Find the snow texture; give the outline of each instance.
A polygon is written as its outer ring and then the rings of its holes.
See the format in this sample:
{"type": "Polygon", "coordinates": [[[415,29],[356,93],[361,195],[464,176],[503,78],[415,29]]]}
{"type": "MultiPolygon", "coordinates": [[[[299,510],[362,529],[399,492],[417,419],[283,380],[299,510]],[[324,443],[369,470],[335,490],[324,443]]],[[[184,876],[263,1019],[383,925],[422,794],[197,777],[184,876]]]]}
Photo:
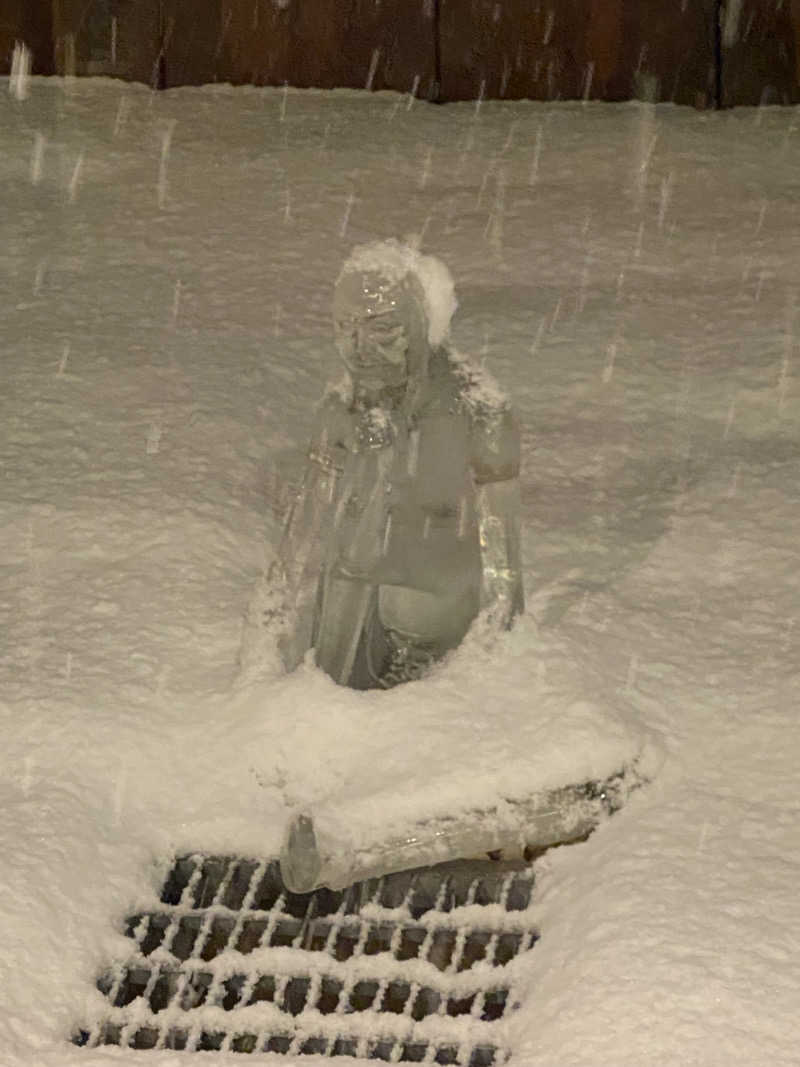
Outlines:
{"type": "MultiPolygon", "coordinates": [[[[638,755],[653,780],[585,842],[540,859],[531,916],[543,937],[513,973],[520,1009],[508,1022],[515,1063],[533,1067],[797,1064],[797,991],[800,986],[800,803],[798,799],[800,385],[797,372],[797,111],[766,109],[703,114],[668,106],[496,103],[433,108],[390,94],[185,88],[160,95],[122,83],[28,78],[25,95],[0,84],[0,286],[3,308],[0,432],[0,765],[0,1062],[4,1067],[118,1064],[132,1058],[116,1049],[78,1050],[66,1038],[97,1005],[96,975],[129,952],[123,917],[152,907],[175,851],[276,855],[287,819],[306,806],[364,810],[378,794],[388,824],[433,809],[465,808],[607,772],[638,755]],[[258,575],[270,564],[288,501],[297,484],[319,394],[336,363],[329,310],[332,285],[353,246],[412,232],[453,271],[461,303],[452,342],[485,364],[509,393],[523,427],[522,507],[527,615],[491,650],[470,639],[424,680],[382,694],[343,690],[306,662],[295,674],[235,685],[242,618],[258,575]]],[[[153,1067],[186,1063],[181,1053],[149,1053],[153,1067]]],[[[207,1052],[203,1064],[242,1063],[241,1057],[207,1052]]]]}

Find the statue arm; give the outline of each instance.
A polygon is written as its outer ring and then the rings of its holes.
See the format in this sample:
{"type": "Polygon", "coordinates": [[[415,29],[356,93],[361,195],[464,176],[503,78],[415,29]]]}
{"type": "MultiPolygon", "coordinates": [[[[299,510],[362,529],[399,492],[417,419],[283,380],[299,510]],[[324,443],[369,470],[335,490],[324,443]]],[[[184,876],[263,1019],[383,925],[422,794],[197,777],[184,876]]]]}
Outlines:
{"type": "Polygon", "coordinates": [[[325,554],[326,537],[335,509],[341,478],[341,447],[337,443],[337,413],[334,405],[327,403],[322,407],[309,449],[303,481],[287,516],[275,561],[270,570],[269,581],[276,595],[277,642],[286,671],[294,670],[313,643],[318,585],[325,554]]]}
{"type": "Polygon", "coordinates": [[[322,563],[324,552],[323,529],[335,503],[341,470],[331,449],[315,439],[310,446],[302,484],[290,508],[283,530],[277,553],[276,569],[290,590],[297,591],[308,579],[317,576],[322,563]]]}
{"type": "Polygon", "coordinates": [[[524,610],[520,541],[520,491],[519,487],[520,445],[518,426],[509,409],[503,409],[480,420],[474,431],[472,464],[475,483],[482,574],[481,579],[480,604],[481,612],[497,630],[509,627],[514,617],[524,610]]]}
{"type": "Polygon", "coordinates": [[[519,512],[519,489],[518,478],[486,483],[477,487],[477,503],[482,574],[480,598],[481,611],[494,621],[498,629],[510,627],[513,617],[524,610],[520,551],[519,512]]]}

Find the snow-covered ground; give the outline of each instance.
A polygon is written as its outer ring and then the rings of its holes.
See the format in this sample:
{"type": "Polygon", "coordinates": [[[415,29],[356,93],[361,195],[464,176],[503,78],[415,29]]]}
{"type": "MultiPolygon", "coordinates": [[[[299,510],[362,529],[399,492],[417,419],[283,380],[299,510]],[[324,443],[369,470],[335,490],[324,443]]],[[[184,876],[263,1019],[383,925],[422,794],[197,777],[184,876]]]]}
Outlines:
{"type": "MultiPolygon", "coordinates": [[[[378,820],[467,807],[608,771],[638,754],[654,780],[586,842],[539,860],[534,915],[543,937],[519,969],[522,1007],[507,1023],[515,1063],[533,1066],[799,1064],[800,842],[797,764],[800,757],[800,437],[797,112],[769,109],[703,114],[668,106],[493,103],[432,108],[398,96],[215,88],[152,93],[120,82],[33,80],[26,99],[0,88],[0,418],[0,1064],[187,1063],[186,1054],[75,1049],[66,1038],[102,1004],[93,982],[102,966],[127,954],[121,919],[152,901],[173,854],[184,849],[272,856],[294,810],[375,799],[378,820]],[[526,614],[502,645],[488,652],[472,641],[426,680],[384,694],[342,691],[312,667],[242,685],[235,665],[248,598],[273,549],[323,383],[335,368],[328,311],[332,281],[354,243],[414,233],[451,267],[458,289],[454,341],[488,366],[512,395],[522,422],[526,614]]],[[[203,1063],[242,1062],[242,1056],[204,1053],[203,1063]]]]}

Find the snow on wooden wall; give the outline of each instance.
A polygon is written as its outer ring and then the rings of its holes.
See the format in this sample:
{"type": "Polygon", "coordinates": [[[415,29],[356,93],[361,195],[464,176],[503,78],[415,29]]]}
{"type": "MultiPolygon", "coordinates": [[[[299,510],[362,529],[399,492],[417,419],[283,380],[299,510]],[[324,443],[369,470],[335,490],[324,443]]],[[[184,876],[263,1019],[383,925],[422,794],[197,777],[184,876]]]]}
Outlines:
{"type": "Polygon", "coordinates": [[[411,91],[426,99],[526,98],[541,99],[657,99],[698,106],[797,102],[800,43],[800,0],[408,0],[0,0],[0,70],[8,71],[14,40],[22,37],[33,49],[36,72],[106,73],[163,87],[219,81],[256,84],[330,87],[340,86],[411,91]]]}

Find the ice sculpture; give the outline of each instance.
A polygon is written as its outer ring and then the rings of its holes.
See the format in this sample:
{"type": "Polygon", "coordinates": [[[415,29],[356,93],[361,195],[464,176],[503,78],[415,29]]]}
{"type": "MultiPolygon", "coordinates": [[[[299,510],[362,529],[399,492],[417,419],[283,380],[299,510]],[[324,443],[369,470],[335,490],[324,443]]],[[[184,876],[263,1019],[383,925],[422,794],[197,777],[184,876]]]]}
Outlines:
{"type": "Polygon", "coordinates": [[[511,860],[525,858],[552,845],[573,842],[587,837],[604,818],[618,810],[643,780],[634,764],[602,781],[532,792],[529,796],[511,801],[503,799],[482,809],[455,810],[449,815],[409,821],[402,829],[387,834],[385,812],[391,809],[392,797],[371,797],[373,810],[382,814],[371,824],[364,822],[363,812],[348,810],[348,805],[325,805],[314,815],[300,811],[288,823],[279,863],[283,880],[290,892],[304,893],[323,885],[336,890],[370,878],[379,878],[393,872],[424,867],[461,858],[489,856],[511,860]]]}
{"type": "Polygon", "coordinates": [[[345,383],[329,390],[319,408],[302,488],[288,517],[271,578],[275,606],[266,613],[287,670],[293,669],[313,646],[317,664],[338,683],[359,689],[390,686],[419,676],[428,665],[459,644],[478,614],[490,631],[506,629],[523,606],[519,542],[519,434],[510,406],[488,375],[455,352],[446,342],[455,301],[452,279],[442,262],[394,240],[356,247],[336,283],[333,305],[336,344],[346,371],[345,383]]]}

